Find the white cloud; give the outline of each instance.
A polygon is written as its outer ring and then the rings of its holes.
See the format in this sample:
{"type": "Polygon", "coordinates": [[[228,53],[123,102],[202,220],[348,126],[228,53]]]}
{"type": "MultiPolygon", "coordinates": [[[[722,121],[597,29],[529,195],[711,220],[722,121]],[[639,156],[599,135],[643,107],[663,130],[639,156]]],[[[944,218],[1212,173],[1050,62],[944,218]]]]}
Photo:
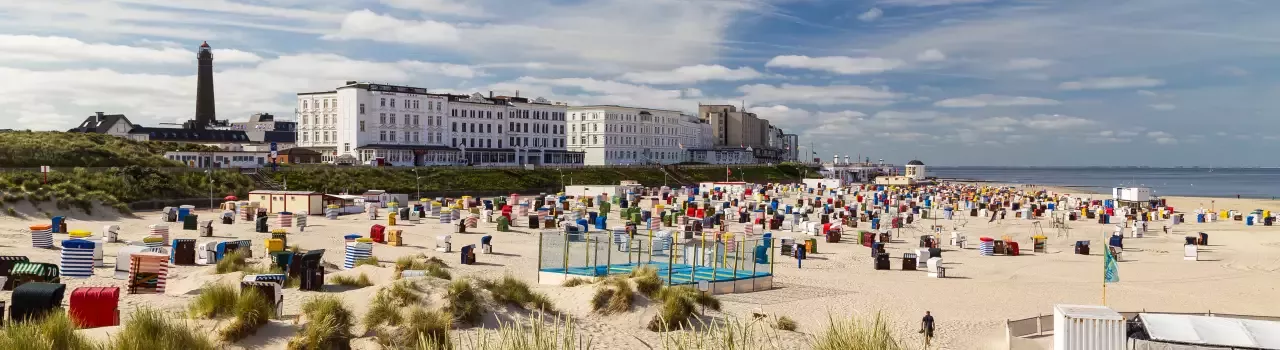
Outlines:
{"type": "Polygon", "coordinates": [[[704,96],[703,92],[699,89],[695,88],[686,88],[685,90],[684,88],[683,96],[686,98],[696,98],[704,96]]]}
{"type": "Polygon", "coordinates": [[[791,55],[775,57],[766,63],[766,67],[774,67],[804,69],[827,71],[840,74],[851,74],[849,75],[879,73],[892,70],[904,66],[905,62],[898,59],[889,59],[877,57],[859,57],[837,56],[815,57],[791,55]]]}
{"type": "Polygon", "coordinates": [[[916,57],[916,60],[922,62],[937,62],[946,60],[946,55],[942,52],[936,49],[929,49],[919,53],[916,57]]]}
{"type": "Polygon", "coordinates": [[[824,105],[866,105],[881,106],[891,104],[905,95],[893,92],[884,87],[879,89],[857,85],[841,85],[819,86],[783,84],[777,86],[764,84],[739,86],[738,91],[744,93],[744,98],[755,103],[798,103],[824,105]]]}
{"type": "Polygon", "coordinates": [[[1098,125],[1098,122],[1084,118],[1054,114],[1053,115],[1038,114],[1025,121],[1026,126],[1033,129],[1044,130],[1065,130],[1080,129],[1098,125]]]}
{"type": "Polygon", "coordinates": [[[718,65],[696,65],[694,66],[686,66],[666,71],[652,71],[627,73],[621,76],[621,80],[639,83],[654,84],[688,84],[706,81],[737,81],[754,79],[761,77],[761,73],[749,67],[741,67],[733,69],[718,65]]]}
{"type": "Polygon", "coordinates": [[[1034,58],[1017,58],[1009,60],[1004,67],[1010,70],[1030,70],[1044,68],[1053,65],[1055,61],[1046,59],[1034,58]]]}
{"type": "Polygon", "coordinates": [[[1043,106],[1058,105],[1062,103],[1056,100],[1043,98],[1022,96],[1007,96],[988,94],[981,94],[967,97],[947,99],[935,102],[934,105],[939,107],[956,108],[970,108],[987,107],[1010,106],[1043,106]]]}
{"type": "Polygon", "coordinates": [[[1239,67],[1230,66],[1219,67],[1218,71],[1222,74],[1237,77],[1241,77],[1249,75],[1250,73],[1249,71],[1239,67]]]}
{"type": "Polygon", "coordinates": [[[878,8],[874,7],[856,17],[863,22],[870,22],[880,18],[883,14],[883,11],[878,8]]]}
{"type": "Polygon", "coordinates": [[[1130,77],[1116,77],[1094,78],[1088,78],[1077,81],[1064,82],[1059,85],[1059,89],[1066,90],[1112,89],[1151,87],[1160,86],[1166,83],[1162,80],[1141,76],[1132,76],[1130,77]]]}
{"type": "MultiPolygon", "coordinates": [[[[195,62],[194,47],[186,49],[174,47],[161,47],[157,48],[97,43],[87,43],[78,39],[56,36],[10,35],[0,34],[0,61],[51,63],[76,62],[108,62],[150,64],[186,64],[195,62]]],[[[249,63],[261,61],[261,57],[255,54],[233,49],[215,49],[213,53],[217,63],[249,63]]]]}
{"type": "Polygon", "coordinates": [[[1177,106],[1172,104],[1163,103],[1161,104],[1152,104],[1148,106],[1151,108],[1157,110],[1166,111],[1173,110],[1177,108],[1177,106]]]}
{"type": "Polygon", "coordinates": [[[425,14],[439,14],[474,17],[475,16],[482,16],[485,12],[480,5],[472,1],[464,0],[380,0],[381,3],[394,8],[413,10],[421,12],[425,14]]]}
{"type": "Polygon", "coordinates": [[[880,0],[879,3],[884,5],[891,6],[925,7],[955,5],[974,4],[991,2],[995,0],[880,0]]]}
{"type": "Polygon", "coordinates": [[[1160,95],[1157,93],[1152,91],[1146,90],[1136,90],[1139,95],[1150,97],[1157,97],[1160,95]]]}
{"type": "Polygon", "coordinates": [[[1171,137],[1172,135],[1168,133],[1161,131],[1153,131],[1146,133],[1147,138],[1148,137],[1154,138],[1171,137]]]}
{"type": "Polygon", "coordinates": [[[419,21],[398,19],[394,17],[377,14],[366,9],[349,13],[342,22],[338,32],[323,37],[332,40],[354,40],[359,39],[397,43],[424,44],[452,43],[460,40],[459,29],[448,23],[429,20],[419,21]]]}
{"type": "Polygon", "coordinates": [[[1172,144],[1177,144],[1179,140],[1172,138],[1157,138],[1156,137],[1155,142],[1159,144],[1167,144],[1165,145],[1172,144]]]}

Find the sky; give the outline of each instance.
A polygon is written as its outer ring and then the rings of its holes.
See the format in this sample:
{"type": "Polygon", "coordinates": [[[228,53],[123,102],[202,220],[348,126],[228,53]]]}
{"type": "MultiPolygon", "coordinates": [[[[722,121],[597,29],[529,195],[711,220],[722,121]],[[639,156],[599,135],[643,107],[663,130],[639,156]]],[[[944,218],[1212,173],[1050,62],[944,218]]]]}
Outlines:
{"type": "Polygon", "coordinates": [[[425,87],[434,92],[516,94],[581,105],[615,104],[696,112],[698,103],[743,105],[800,138],[802,154],[862,156],[900,164],[915,158],[931,165],[1015,165],[1276,166],[1280,73],[1274,61],[1280,54],[1280,2],[1265,0],[564,0],[49,0],[0,2],[0,129],[67,130],[95,112],[120,113],[143,125],[184,121],[193,116],[196,85],[195,49],[205,40],[214,48],[218,119],[244,120],[254,112],[292,119],[297,93],[330,90],[349,80],[425,87]]]}

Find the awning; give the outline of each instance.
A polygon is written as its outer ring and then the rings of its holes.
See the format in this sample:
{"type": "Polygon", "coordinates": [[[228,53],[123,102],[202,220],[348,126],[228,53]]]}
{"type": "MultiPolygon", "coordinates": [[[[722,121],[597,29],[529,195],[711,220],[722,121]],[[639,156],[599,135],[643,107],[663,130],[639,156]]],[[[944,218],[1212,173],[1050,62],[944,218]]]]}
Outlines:
{"type": "Polygon", "coordinates": [[[1215,317],[1192,315],[1160,314],[1141,313],[1139,317],[1152,341],[1156,341],[1226,347],[1237,347],[1263,349],[1280,349],[1280,322],[1224,317],[1215,317]]]}

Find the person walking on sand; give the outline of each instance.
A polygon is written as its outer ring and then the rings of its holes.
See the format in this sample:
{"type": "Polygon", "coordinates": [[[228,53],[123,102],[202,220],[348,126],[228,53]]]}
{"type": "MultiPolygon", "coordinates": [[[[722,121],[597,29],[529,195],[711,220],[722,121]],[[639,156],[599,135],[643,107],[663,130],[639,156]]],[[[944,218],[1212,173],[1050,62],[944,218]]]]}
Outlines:
{"type": "Polygon", "coordinates": [[[926,348],[930,345],[934,330],[934,319],[928,310],[926,313],[922,320],[920,333],[924,333],[925,346],[926,348]]]}

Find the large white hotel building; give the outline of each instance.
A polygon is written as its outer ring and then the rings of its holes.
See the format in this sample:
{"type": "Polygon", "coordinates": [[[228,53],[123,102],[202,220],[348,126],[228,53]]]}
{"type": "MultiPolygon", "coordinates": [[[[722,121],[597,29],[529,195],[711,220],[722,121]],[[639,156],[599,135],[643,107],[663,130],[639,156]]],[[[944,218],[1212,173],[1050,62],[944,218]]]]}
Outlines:
{"type": "MultiPolygon", "coordinates": [[[[781,141],[762,143],[753,148],[716,143],[713,122],[732,122],[672,110],[612,105],[570,106],[537,98],[475,94],[467,95],[432,93],[422,88],[350,81],[334,90],[296,94],[298,113],[296,146],[317,151],[324,162],[346,164],[378,164],[400,166],[459,165],[604,165],[671,164],[686,162],[718,164],[739,164],[790,159],[761,159],[762,151],[772,152],[781,141]]],[[[782,136],[781,129],[770,129],[768,134],[782,136]]]]}
{"type": "Polygon", "coordinates": [[[383,164],[401,166],[451,165],[583,164],[582,153],[567,151],[564,142],[566,105],[537,99],[501,96],[434,94],[423,88],[366,83],[350,82],[332,91],[298,93],[298,129],[297,146],[321,152],[324,162],[356,164],[383,164]]]}

